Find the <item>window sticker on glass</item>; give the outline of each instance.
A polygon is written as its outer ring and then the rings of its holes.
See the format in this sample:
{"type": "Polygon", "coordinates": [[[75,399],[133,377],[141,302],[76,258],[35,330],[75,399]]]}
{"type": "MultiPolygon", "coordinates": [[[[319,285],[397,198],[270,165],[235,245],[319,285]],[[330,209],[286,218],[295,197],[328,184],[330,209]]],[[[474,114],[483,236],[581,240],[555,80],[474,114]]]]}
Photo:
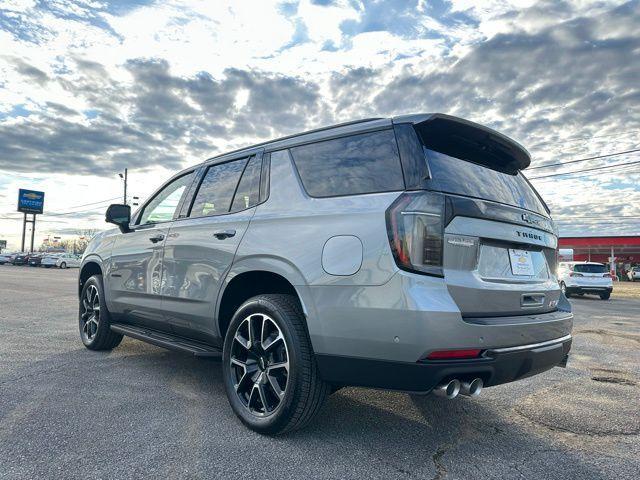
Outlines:
{"type": "Polygon", "coordinates": [[[509,254],[511,266],[512,273],[515,275],[525,276],[530,276],[534,275],[534,270],[531,252],[525,250],[513,249],[509,249],[509,254]]]}

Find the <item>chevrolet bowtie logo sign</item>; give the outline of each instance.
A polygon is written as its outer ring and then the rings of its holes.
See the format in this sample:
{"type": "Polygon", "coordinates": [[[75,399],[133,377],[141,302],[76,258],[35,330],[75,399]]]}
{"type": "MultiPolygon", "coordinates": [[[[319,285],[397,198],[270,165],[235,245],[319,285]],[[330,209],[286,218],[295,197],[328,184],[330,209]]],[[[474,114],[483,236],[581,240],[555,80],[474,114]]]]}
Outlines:
{"type": "Polygon", "coordinates": [[[17,210],[24,213],[40,214],[43,213],[44,199],[44,192],[24,189],[19,189],[18,206],[17,210]]]}
{"type": "Polygon", "coordinates": [[[38,200],[42,198],[43,196],[43,195],[32,192],[31,192],[24,194],[24,198],[26,198],[32,200],[38,200]]]}

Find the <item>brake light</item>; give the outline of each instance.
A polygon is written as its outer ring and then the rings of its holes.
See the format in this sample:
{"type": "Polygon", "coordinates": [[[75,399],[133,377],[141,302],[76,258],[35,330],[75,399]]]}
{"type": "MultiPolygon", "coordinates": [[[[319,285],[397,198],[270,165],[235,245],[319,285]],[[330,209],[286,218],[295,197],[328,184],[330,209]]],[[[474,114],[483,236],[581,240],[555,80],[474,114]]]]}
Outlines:
{"type": "Polygon", "coordinates": [[[405,192],[390,206],[386,213],[387,229],[390,244],[396,264],[402,269],[419,273],[442,276],[444,197],[440,194],[423,191],[419,192],[405,192]]]}
{"type": "Polygon", "coordinates": [[[426,358],[428,360],[457,359],[463,359],[476,358],[480,355],[481,351],[480,349],[465,349],[461,350],[450,350],[436,351],[429,354],[426,358]]]}

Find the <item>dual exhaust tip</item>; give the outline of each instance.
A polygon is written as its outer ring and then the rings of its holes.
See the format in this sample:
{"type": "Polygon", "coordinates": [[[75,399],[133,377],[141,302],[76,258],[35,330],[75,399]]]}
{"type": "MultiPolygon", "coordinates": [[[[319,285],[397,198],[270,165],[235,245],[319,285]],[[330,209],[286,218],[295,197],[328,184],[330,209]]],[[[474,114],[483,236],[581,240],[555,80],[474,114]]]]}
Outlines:
{"type": "Polygon", "coordinates": [[[474,397],[478,396],[481,392],[483,387],[483,380],[480,378],[476,378],[469,381],[461,381],[457,379],[453,379],[438,385],[433,391],[434,394],[443,398],[452,399],[456,397],[460,394],[465,396],[474,397]]]}

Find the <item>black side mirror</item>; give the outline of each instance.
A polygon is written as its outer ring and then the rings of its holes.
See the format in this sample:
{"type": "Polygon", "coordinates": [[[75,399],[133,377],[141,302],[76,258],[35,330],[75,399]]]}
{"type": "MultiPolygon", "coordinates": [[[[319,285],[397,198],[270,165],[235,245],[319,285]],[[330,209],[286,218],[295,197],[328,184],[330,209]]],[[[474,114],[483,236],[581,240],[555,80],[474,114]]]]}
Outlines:
{"type": "Polygon", "coordinates": [[[105,220],[107,223],[111,223],[117,225],[122,233],[126,233],[130,231],[129,225],[131,218],[131,208],[129,205],[119,204],[111,204],[106,211],[105,220]]]}

